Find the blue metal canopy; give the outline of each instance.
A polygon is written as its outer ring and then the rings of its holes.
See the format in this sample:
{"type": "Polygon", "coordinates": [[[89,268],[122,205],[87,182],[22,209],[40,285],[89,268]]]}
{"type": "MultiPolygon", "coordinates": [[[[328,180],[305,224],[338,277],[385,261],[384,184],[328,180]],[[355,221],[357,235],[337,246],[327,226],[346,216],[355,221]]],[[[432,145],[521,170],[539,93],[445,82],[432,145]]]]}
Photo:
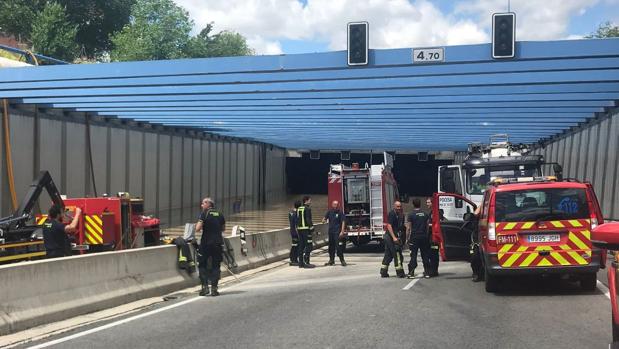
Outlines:
{"type": "Polygon", "coordinates": [[[533,143],[578,126],[616,107],[619,99],[619,39],[516,43],[518,56],[510,60],[492,60],[490,44],[444,47],[444,61],[430,64],[413,63],[412,49],[370,50],[370,65],[362,67],[348,67],[345,51],[293,55],[259,56],[16,68],[0,70],[0,98],[8,98],[13,103],[31,104],[178,127],[190,127],[217,134],[248,138],[292,149],[403,150],[464,150],[469,142],[487,141],[491,134],[508,133],[514,142],[533,143]]]}

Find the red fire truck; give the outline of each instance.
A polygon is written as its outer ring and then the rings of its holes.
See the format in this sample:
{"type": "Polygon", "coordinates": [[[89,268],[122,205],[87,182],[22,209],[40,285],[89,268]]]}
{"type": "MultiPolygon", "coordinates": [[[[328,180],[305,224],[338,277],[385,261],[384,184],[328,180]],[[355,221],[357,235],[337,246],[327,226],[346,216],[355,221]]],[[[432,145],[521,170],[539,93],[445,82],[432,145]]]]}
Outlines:
{"type": "MultiPolygon", "coordinates": [[[[353,163],[350,168],[342,164],[332,165],[328,176],[328,192],[329,208],[334,200],[338,201],[346,217],[346,225],[345,229],[349,241],[356,245],[361,245],[373,241],[382,241],[388,214],[391,205],[398,197],[397,184],[391,171],[392,160],[387,160],[385,164],[360,167],[358,163],[353,163]]],[[[385,158],[390,159],[390,155],[385,158]]]]}

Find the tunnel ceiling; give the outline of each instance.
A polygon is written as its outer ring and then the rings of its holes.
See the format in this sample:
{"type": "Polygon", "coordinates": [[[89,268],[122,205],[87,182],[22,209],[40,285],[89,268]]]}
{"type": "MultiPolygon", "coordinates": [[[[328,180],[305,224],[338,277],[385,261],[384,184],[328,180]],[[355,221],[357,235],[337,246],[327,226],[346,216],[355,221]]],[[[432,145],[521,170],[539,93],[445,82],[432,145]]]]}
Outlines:
{"type": "Polygon", "coordinates": [[[492,60],[490,44],[445,47],[445,62],[432,64],[412,64],[412,49],[370,50],[370,65],[362,67],[348,67],[345,51],[321,53],[96,64],[83,64],[0,69],[0,98],[8,98],[14,104],[30,104],[165,125],[198,128],[211,133],[252,139],[292,149],[315,149],[464,150],[469,142],[486,141],[491,134],[508,133],[513,142],[533,143],[571,129],[614,108],[619,97],[619,39],[539,42],[518,42],[516,59],[492,60]]]}

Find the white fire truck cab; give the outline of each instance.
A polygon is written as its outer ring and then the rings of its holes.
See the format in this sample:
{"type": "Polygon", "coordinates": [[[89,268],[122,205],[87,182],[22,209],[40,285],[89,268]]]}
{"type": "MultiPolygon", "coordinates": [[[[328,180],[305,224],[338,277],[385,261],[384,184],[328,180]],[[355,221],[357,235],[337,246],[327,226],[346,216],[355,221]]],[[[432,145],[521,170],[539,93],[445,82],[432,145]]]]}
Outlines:
{"type": "Polygon", "coordinates": [[[387,216],[392,204],[398,197],[397,185],[391,170],[393,161],[390,155],[385,154],[385,164],[360,167],[358,163],[354,163],[349,167],[342,164],[331,165],[328,177],[328,192],[329,208],[334,200],[338,201],[346,217],[346,225],[345,230],[349,241],[356,245],[361,245],[373,241],[382,242],[387,216]]]}
{"type": "MultiPolygon", "coordinates": [[[[484,191],[489,182],[497,178],[543,177],[542,169],[543,156],[528,154],[530,148],[521,144],[516,145],[509,142],[508,134],[500,134],[490,137],[490,145],[485,145],[480,143],[470,144],[467,156],[462,164],[443,166],[438,167],[438,192],[458,194],[466,198],[477,205],[481,203],[484,191]]],[[[462,200],[447,196],[440,203],[440,208],[443,212],[444,218],[448,220],[461,220],[464,214],[470,211],[470,206],[463,204],[462,200]]]]}

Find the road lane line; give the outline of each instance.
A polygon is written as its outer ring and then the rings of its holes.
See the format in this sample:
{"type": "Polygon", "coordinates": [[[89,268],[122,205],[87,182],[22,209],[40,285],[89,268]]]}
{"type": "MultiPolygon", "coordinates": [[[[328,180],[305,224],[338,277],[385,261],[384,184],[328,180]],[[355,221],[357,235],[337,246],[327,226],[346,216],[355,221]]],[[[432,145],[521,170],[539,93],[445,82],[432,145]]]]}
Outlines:
{"type": "Polygon", "coordinates": [[[408,284],[402,289],[404,290],[408,290],[414,286],[420,279],[421,278],[416,278],[414,279],[408,284]]]}
{"type": "MultiPolygon", "coordinates": [[[[54,340],[29,347],[29,349],[36,349],[45,348],[69,341],[78,338],[114,327],[162,312],[188,304],[198,300],[210,298],[210,297],[198,296],[167,306],[141,314],[117,321],[98,327],[54,340]]],[[[255,280],[269,275],[271,273],[266,273],[235,284],[220,290],[222,293],[255,280]]]]}
{"type": "Polygon", "coordinates": [[[610,292],[608,288],[600,281],[598,279],[597,284],[597,286],[600,291],[602,291],[606,297],[610,299],[610,292]]]}

